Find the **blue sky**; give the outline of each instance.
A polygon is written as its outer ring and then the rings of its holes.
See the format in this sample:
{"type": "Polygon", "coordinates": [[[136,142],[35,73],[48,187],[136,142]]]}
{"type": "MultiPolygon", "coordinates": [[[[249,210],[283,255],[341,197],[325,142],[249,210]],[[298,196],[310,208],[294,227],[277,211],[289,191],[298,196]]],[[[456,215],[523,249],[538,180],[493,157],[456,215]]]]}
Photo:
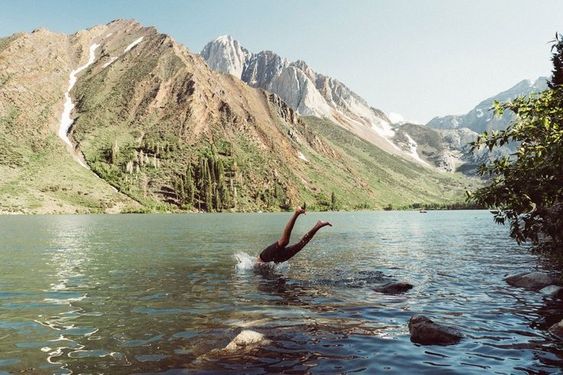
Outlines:
{"type": "Polygon", "coordinates": [[[251,51],[272,50],[291,60],[303,59],[316,71],[338,78],[363,97],[373,106],[388,112],[398,112],[410,120],[425,122],[437,115],[465,113],[483,99],[510,87],[521,80],[550,74],[549,43],[556,31],[563,32],[563,0],[470,0],[333,0],[286,0],[194,1],[166,0],[156,1],[136,0],[61,1],[3,0],[0,4],[0,36],[42,27],[55,31],[70,33],[118,18],[133,18],[148,26],[155,26],[162,32],[169,34],[195,52],[199,52],[205,43],[220,35],[230,34],[251,51]]]}

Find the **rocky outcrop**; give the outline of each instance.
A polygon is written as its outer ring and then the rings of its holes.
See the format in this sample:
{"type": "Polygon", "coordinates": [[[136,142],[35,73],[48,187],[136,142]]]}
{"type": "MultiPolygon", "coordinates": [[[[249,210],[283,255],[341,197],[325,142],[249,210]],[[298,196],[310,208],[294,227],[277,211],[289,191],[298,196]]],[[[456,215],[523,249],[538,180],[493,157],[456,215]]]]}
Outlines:
{"type": "Polygon", "coordinates": [[[291,124],[296,124],[298,121],[298,117],[294,110],[285,103],[278,95],[271,93],[266,93],[268,100],[276,109],[279,116],[287,122],[291,124]]]}
{"type": "Polygon", "coordinates": [[[421,315],[414,315],[409,321],[408,325],[411,336],[411,341],[417,343],[425,345],[448,345],[457,344],[464,336],[456,329],[438,324],[426,317],[421,315]]]}
{"type": "Polygon", "coordinates": [[[374,288],[374,291],[385,294],[397,294],[404,293],[408,291],[413,288],[413,285],[405,282],[391,282],[393,283],[389,283],[377,288],[374,288]]]}
{"type": "Polygon", "coordinates": [[[557,283],[557,279],[552,275],[544,272],[525,272],[505,278],[505,281],[512,286],[521,287],[529,290],[538,291],[550,285],[557,283]]]}

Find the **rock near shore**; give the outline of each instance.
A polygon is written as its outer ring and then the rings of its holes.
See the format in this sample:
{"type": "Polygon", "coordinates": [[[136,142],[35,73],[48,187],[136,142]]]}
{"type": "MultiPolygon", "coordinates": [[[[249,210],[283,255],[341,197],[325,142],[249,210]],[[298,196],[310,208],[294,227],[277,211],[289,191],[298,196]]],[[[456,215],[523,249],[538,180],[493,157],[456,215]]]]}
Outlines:
{"type": "Polygon", "coordinates": [[[539,291],[544,295],[555,299],[563,299],[563,287],[556,285],[550,285],[548,286],[543,288],[539,291]]]}
{"type": "Polygon", "coordinates": [[[242,350],[251,349],[257,346],[269,344],[269,340],[262,334],[258,332],[250,330],[244,330],[234,338],[225,348],[225,350],[230,351],[242,350]]]}
{"type": "Polygon", "coordinates": [[[425,345],[448,345],[457,344],[464,336],[456,329],[439,324],[424,316],[420,315],[414,315],[409,321],[408,325],[411,336],[411,341],[417,343],[425,345]]]}
{"type": "Polygon", "coordinates": [[[549,328],[549,332],[558,339],[558,340],[563,341],[563,320],[560,321],[560,322],[553,325],[549,328]]]}
{"type": "Polygon", "coordinates": [[[506,278],[505,277],[505,281],[512,286],[521,287],[529,290],[538,291],[548,286],[553,284],[557,284],[557,279],[553,275],[543,272],[526,272],[510,276],[506,278]]]}
{"type": "Polygon", "coordinates": [[[405,282],[393,282],[384,285],[380,287],[374,288],[374,291],[386,294],[397,294],[404,293],[413,288],[413,285],[405,282]]]}

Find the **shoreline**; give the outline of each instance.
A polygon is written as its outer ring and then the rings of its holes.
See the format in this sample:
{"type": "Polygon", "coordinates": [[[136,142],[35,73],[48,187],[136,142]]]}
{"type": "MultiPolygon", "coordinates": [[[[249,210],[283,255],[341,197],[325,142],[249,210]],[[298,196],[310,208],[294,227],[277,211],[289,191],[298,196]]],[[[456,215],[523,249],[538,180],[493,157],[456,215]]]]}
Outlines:
{"type": "MultiPolygon", "coordinates": [[[[219,214],[264,214],[291,213],[293,210],[265,211],[228,211],[228,210],[217,212],[213,211],[209,212],[205,211],[160,211],[159,210],[144,212],[127,211],[121,212],[62,212],[40,213],[12,212],[6,212],[0,211],[0,217],[5,216],[64,216],[97,215],[106,215],[110,216],[119,215],[176,215],[219,214]]],[[[419,209],[408,208],[404,209],[397,209],[389,210],[382,208],[380,209],[369,209],[347,210],[325,210],[321,211],[313,210],[308,210],[307,213],[356,213],[363,212],[367,213],[386,212],[415,212],[420,213],[419,209]]],[[[490,209],[484,208],[455,208],[433,209],[425,208],[426,213],[433,211],[490,211],[490,209]]]]}

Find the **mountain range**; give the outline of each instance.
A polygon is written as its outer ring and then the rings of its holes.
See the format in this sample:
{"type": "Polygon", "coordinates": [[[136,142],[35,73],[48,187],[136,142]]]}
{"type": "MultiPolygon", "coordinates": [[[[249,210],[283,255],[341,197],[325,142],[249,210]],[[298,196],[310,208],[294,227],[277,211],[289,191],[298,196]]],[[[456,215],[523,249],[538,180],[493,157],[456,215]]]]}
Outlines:
{"type": "Polygon", "coordinates": [[[506,110],[502,117],[493,116],[492,108],[494,101],[503,102],[544,90],[547,86],[545,77],[541,77],[534,81],[524,80],[509,89],[482,101],[465,115],[452,115],[435,118],[425,125],[406,123],[392,123],[389,118],[383,111],[370,106],[366,101],[341,82],[333,78],[316,72],[301,60],[291,62],[271,51],[251,52],[242,46],[240,42],[227,34],[207,43],[200,53],[210,67],[216,71],[229,74],[252,86],[275,93],[301,116],[314,116],[330,120],[389,153],[431,167],[448,172],[459,171],[468,175],[475,175],[479,165],[488,159],[513,152],[513,145],[507,145],[490,153],[484,149],[473,153],[468,144],[476,139],[479,132],[503,129],[516,118],[512,112],[506,110]]]}
{"type": "MultiPolygon", "coordinates": [[[[215,65],[176,42],[172,37],[130,20],[117,20],[69,35],[41,29],[0,38],[0,213],[142,212],[151,211],[234,211],[282,210],[304,202],[312,209],[341,209],[376,208],[459,202],[465,190],[476,185],[475,181],[456,174],[441,173],[394,143],[396,131],[383,112],[375,109],[337,80],[315,73],[303,62],[289,63],[271,53],[250,54],[230,37],[218,42],[232,44],[237,53],[229,56],[226,64],[217,58],[215,65]],[[210,68],[225,69],[227,75],[210,68]]],[[[207,56],[219,56],[210,45],[207,56]]]]}
{"type": "Polygon", "coordinates": [[[276,94],[300,115],[305,116],[314,116],[327,119],[340,125],[386,151],[393,154],[402,154],[392,141],[394,133],[390,120],[383,111],[373,108],[361,97],[348,88],[345,84],[333,78],[316,72],[308,66],[305,62],[300,60],[292,62],[270,51],[264,51],[257,53],[248,52],[238,41],[227,35],[219,37],[205,45],[200,54],[212,69],[235,76],[252,87],[260,88],[276,94]]]}
{"type": "Polygon", "coordinates": [[[504,128],[515,119],[515,114],[510,111],[505,111],[501,117],[494,116],[492,109],[493,104],[496,100],[501,103],[512,100],[519,96],[527,96],[531,94],[540,92],[546,89],[548,79],[545,77],[540,77],[534,81],[530,80],[523,80],[507,90],[486,99],[481,102],[466,114],[462,115],[452,115],[434,118],[426,124],[429,127],[437,129],[448,129],[467,128],[478,133],[485,131],[506,129],[504,128]]]}
{"type": "Polygon", "coordinates": [[[492,109],[494,102],[506,102],[514,99],[519,96],[526,96],[543,91],[547,88],[547,77],[541,77],[533,81],[529,80],[523,80],[507,90],[482,101],[467,113],[463,115],[452,115],[434,118],[425,125],[402,124],[398,127],[395,142],[399,143],[408,144],[410,138],[416,142],[418,155],[424,160],[441,169],[448,171],[458,171],[470,175],[476,175],[479,165],[489,160],[514,153],[516,145],[511,143],[498,147],[491,151],[484,149],[472,151],[468,143],[475,141],[479,133],[486,131],[503,130],[516,119],[516,115],[510,110],[505,111],[502,116],[495,116],[492,109]]]}

